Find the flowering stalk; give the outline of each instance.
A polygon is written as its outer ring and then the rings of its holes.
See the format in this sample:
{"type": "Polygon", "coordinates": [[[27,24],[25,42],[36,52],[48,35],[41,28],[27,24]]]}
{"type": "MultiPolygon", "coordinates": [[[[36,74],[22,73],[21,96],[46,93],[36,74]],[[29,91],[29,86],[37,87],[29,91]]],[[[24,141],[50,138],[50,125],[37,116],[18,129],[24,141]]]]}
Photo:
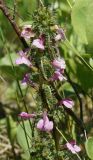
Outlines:
{"type": "MultiPolygon", "coordinates": [[[[23,44],[24,48],[28,48],[28,45],[27,42],[24,39],[23,37],[21,37],[21,34],[18,27],[16,26],[16,24],[12,22],[12,18],[9,18],[8,15],[11,15],[8,13],[8,11],[5,10],[5,5],[4,2],[2,0],[0,0],[0,8],[3,12],[5,16],[7,17],[7,18],[10,22],[13,27],[20,40],[21,40],[22,44],[23,44]]],[[[71,113],[71,111],[70,112],[69,111],[66,112],[71,115],[72,118],[74,118],[75,121],[76,121],[77,124],[79,122],[79,119],[74,115],[74,113],[71,113]]],[[[21,93],[21,96],[24,96],[22,95],[20,87],[19,87],[20,93],[21,93]]],[[[54,89],[56,93],[58,93],[56,92],[56,89],[54,89]]],[[[59,97],[58,94],[57,94],[57,97],[59,97]]],[[[49,50],[49,53],[50,53],[50,50],[49,50]]],[[[24,100],[24,97],[23,100],[24,100]]],[[[53,88],[55,88],[53,87],[53,88]]],[[[19,86],[19,85],[18,86],[19,86]]],[[[52,85],[53,86],[53,85],[52,85]]],[[[59,98],[58,98],[59,99],[59,98]]],[[[80,123],[79,123],[80,124],[80,123]]],[[[80,126],[81,126],[81,125],[80,126]]],[[[82,127],[81,128],[82,128],[82,127]]]]}

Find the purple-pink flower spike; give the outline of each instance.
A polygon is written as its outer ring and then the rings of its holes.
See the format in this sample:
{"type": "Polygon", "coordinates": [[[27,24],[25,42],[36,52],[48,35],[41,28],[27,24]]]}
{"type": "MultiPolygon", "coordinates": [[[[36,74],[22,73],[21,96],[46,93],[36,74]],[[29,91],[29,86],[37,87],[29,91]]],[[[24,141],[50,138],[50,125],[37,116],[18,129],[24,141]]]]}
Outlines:
{"type": "Polygon", "coordinates": [[[62,99],[59,103],[60,105],[64,105],[66,107],[71,109],[74,105],[74,103],[72,99],[68,98],[64,99],[62,99]]]}
{"type": "Polygon", "coordinates": [[[33,118],[37,115],[35,114],[30,114],[25,112],[21,112],[19,115],[19,117],[23,118],[24,119],[28,119],[33,118]]]}
{"type": "Polygon", "coordinates": [[[37,124],[37,129],[41,130],[42,131],[51,131],[53,128],[53,122],[51,121],[49,121],[46,111],[45,113],[44,111],[43,115],[43,119],[40,119],[38,123],[37,124]]]}
{"type": "Polygon", "coordinates": [[[25,25],[22,30],[21,35],[21,37],[23,37],[27,40],[31,39],[30,38],[35,36],[35,34],[32,30],[32,29],[31,25],[25,25]]]}
{"type": "Polygon", "coordinates": [[[74,154],[75,154],[81,151],[81,149],[78,145],[77,146],[75,141],[71,141],[71,142],[66,143],[66,146],[68,149],[69,150],[74,154]]]}
{"type": "Polygon", "coordinates": [[[17,65],[24,64],[28,66],[29,67],[33,66],[32,65],[32,64],[28,58],[26,54],[28,53],[21,51],[19,51],[18,55],[19,53],[19,58],[17,58],[15,62],[17,65]]]}

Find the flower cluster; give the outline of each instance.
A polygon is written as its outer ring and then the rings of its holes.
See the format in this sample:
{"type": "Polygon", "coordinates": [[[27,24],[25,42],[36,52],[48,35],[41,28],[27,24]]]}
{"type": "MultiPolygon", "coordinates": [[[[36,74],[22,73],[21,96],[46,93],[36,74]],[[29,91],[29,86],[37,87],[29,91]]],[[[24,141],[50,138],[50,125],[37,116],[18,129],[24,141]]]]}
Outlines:
{"type": "Polygon", "coordinates": [[[66,77],[63,76],[64,70],[66,67],[65,60],[63,58],[59,58],[58,56],[58,58],[53,60],[52,64],[55,69],[54,73],[50,79],[52,81],[58,80],[62,81],[67,80],[66,77]]]}
{"type": "MultiPolygon", "coordinates": [[[[33,65],[32,64],[31,55],[30,57],[28,53],[30,49],[30,48],[27,49],[23,51],[24,50],[22,50],[18,52],[18,57],[15,62],[17,66],[18,65],[24,64],[30,68],[32,68],[33,65]]],[[[22,30],[21,35],[21,37],[25,38],[26,40],[30,40],[30,39],[35,37],[35,34],[33,30],[31,25],[25,25],[22,30]]],[[[40,35],[39,38],[33,40],[31,45],[33,49],[34,47],[37,48],[41,50],[44,50],[45,48],[44,44],[45,40],[44,35],[40,35]]],[[[35,83],[33,83],[30,79],[30,77],[28,73],[27,72],[24,76],[23,81],[22,79],[22,84],[25,85],[25,84],[29,84],[33,87],[35,87],[35,83]]]]}
{"type": "MultiPolygon", "coordinates": [[[[21,37],[23,37],[27,40],[29,40],[31,38],[35,37],[35,34],[33,30],[31,25],[25,25],[23,28],[22,32],[21,33],[21,37]]],[[[44,38],[42,34],[39,38],[33,40],[32,45],[33,46],[42,50],[44,50],[45,46],[44,48],[44,38]]]]}

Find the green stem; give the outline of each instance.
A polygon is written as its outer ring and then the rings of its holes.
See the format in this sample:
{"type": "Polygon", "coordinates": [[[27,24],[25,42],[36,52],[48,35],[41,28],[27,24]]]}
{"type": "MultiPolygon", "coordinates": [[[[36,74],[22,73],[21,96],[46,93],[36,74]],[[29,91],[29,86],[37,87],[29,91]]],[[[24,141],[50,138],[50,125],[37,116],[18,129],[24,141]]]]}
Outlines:
{"type": "Polygon", "coordinates": [[[67,0],[67,2],[71,9],[72,9],[72,6],[69,0],[67,0]]]}
{"type": "Polygon", "coordinates": [[[79,160],[82,160],[78,154],[76,153],[77,156],[79,160]]]}
{"type": "Polygon", "coordinates": [[[4,83],[6,84],[6,82],[4,78],[0,75],[0,78],[3,82],[4,83]]]}
{"type": "Polygon", "coordinates": [[[56,129],[60,134],[66,142],[68,142],[66,138],[63,134],[58,128],[57,126],[56,129]]]}
{"type": "Polygon", "coordinates": [[[28,140],[26,131],[23,119],[22,118],[22,122],[25,135],[28,148],[30,156],[31,160],[32,158],[31,157],[30,148],[28,140]]]}
{"type": "MultiPolygon", "coordinates": [[[[16,97],[17,105],[19,109],[20,112],[21,110],[19,99],[18,92],[16,92],[16,97]]],[[[28,134],[26,131],[26,134],[30,141],[31,140],[32,140],[28,134]]],[[[22,125],[20,123],[18,119],[17,120],[20,126],[24,129],[22,125]]],[[[22,121],[23,123],[23,118],[22,121]]]]}

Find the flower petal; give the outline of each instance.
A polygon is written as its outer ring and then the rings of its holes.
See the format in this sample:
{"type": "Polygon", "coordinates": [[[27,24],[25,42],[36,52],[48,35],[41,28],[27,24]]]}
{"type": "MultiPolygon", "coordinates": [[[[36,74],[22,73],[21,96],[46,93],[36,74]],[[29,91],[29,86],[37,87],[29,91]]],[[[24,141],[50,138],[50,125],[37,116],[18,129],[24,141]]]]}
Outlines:
{"type": "Polygon", "coordinates": [[[24,119],[28,119],[32,118],[36,116],[35,114],[30,114],[25,112],[21,112],[19,115],[20,117],[24,119]]]}
{"type": "Polygon", "coordinates": [[[74,102],[70,99],[63,99],[62,102],[64,106],[68,108],[72,108],[74,106],[74,102]]]}
{"type": "Polygon", "coordinates": [[[70,143],[66,143],[66,146],[68,149],[69,150],[74,154],[76,153],[74,148],[70,143]]]}
{"type": "Polygon", "coordinates": [[[31,25],[25,25],[23,28],[23,29],[21,33],[21,37],[23,37],[28,40],[32,37],[36,36],[35,35],[35,34],[32,30],[31,25]]]}
{"type": "Polygon", "coordinates": [[[53,122],[51,121],[47,121],[44,126],[45,131],[51,131],[53,128],[53,122]]]}
{"type": "Polygon", "coordinates": [[[74,148],[76,152],[80,152],[81,150],[81,148],[79,146],[75,145],[74,144],[74,148]]]}
{"type": "Polygon", "coordinates": [[[44,120],[42,119],[40,119],[37,124],[37,128],[41,130],[43,130],[44,122],[44,120]]]}
{"type": "Polygon", "coordinates": [[[62,58],[56,58],[58,59],[54,59],[52,63],[53,66],[57,69],[65,69],[66,67],[65,60],[62,58]]]}
{"type": "Polygon", "coordinates": [[[53,75],[50,79],[50,80],[55,81],[53,80],[58,80],[62,81],[67,80],[66,77],[63,76],[60,72],[61,71],[55,71],[53,75]]]}
{"type": "Polygon", "coordinates": [[[21,57],[15,60],[17,61],[15,62],[17,65],[24,64],[30,67],[32,65],[30,61],[26,58],[25,57],[21,57]]]}

